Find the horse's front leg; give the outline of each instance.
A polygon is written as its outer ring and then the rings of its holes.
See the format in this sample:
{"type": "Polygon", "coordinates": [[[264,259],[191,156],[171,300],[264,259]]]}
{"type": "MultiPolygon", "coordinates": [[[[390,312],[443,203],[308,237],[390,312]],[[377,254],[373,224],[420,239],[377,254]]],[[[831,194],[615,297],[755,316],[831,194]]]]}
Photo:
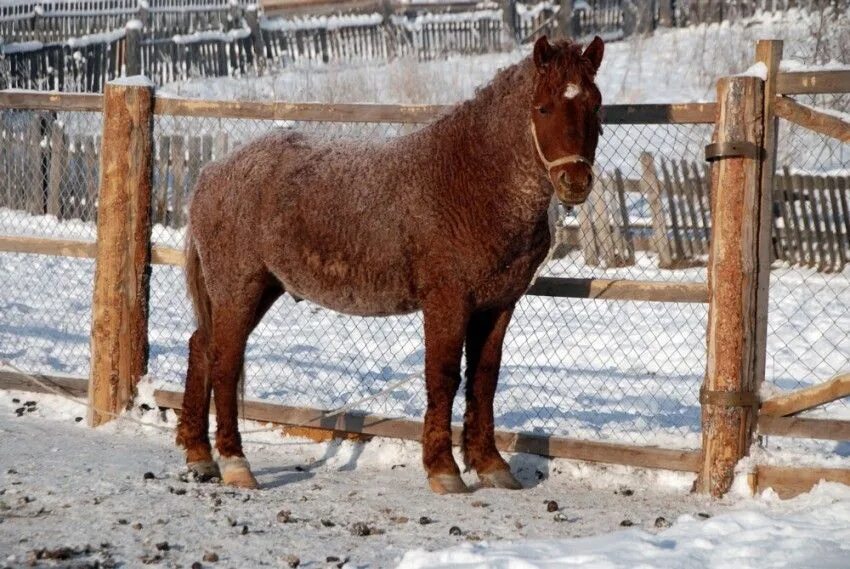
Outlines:
{"type": "Polygon", "coordinates": [[[505,308],[475,313],[470,317],[466,340],[466,406],[462,447],[466,464],[475,470],[484,486],[512,489],[522,489],[521,485],[511,474],[509,467],[496,448],[494,432],[494,401],[501,361],[504,337],[514,309],[513,305],[505,308]]]}
{"type": "Polygon", "coordinates": [[[465,333],[470,310],[462,294],[433,294],[426,302],[424,308],[425,356],[425,372],[427,399],[423,436],[423,461],[431,489],[439,494],[468,492],[468,488],[460,477],[460,471],[452,455],[451,420],[453,401],[460,383],[460,364],[465,333]]]}

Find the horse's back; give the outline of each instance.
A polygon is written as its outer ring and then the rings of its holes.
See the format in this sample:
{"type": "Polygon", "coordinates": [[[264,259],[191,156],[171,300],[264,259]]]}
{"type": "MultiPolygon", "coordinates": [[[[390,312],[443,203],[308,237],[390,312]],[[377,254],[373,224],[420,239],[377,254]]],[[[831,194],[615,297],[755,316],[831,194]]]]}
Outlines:
{"type": "Polygon", "coordinates": [[[412,197],[402,182],[387,173],[387,150],[383,144],[349,140],[326,141],[291,131],[277,131],[245,145],[223,160],[209,165],[202,174],[192,206],[192,227],[210,233],[214,226],[216,248],[238,251],[238,258],[229,261],[271,271],[289,292],[338,311],[364,315],[382,315],[408,312],[418,309],[413,263],[415,243],[410,224],[412,197]]]}

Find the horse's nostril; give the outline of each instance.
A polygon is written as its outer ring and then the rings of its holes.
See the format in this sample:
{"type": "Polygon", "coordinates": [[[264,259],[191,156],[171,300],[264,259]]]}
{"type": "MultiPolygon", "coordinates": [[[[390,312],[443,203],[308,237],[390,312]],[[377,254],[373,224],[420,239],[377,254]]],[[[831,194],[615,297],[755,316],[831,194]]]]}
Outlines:
{"type": "Polygon", "coordinates": [[[593,179],[593,175],[592,173],[587,175],[587,185],[588,187],[592,185],[593,179]]]}

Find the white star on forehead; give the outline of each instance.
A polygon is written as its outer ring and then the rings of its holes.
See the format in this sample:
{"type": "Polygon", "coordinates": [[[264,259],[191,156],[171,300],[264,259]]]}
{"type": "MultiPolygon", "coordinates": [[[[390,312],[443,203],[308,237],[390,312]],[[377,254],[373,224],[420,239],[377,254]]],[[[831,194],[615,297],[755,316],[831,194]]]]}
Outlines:
{"type": "Polygon", "coordinates": [[[581,88],[577,84],[573,83],[568,83],[563,94],[564,97],[568,99],[573,99],[581,93],[581,88]]]}

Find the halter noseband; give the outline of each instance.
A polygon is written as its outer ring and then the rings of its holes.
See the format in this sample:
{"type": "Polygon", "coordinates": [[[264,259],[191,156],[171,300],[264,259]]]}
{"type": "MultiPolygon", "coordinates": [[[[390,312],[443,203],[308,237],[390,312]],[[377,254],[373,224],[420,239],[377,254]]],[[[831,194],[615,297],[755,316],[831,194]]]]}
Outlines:
{"type": "Polygon", "coordinates": [[[549,173],[556,167],[572,163],[579,163],[584,164],[591,168],[593,167],[593,164],[583,156],[575,154],[559,158],[552,161],[548,160],[544,155],[537,136],[536,129],[533,119],[531,121],[531,129],[535,147],[539,157],[549,173]]]}

